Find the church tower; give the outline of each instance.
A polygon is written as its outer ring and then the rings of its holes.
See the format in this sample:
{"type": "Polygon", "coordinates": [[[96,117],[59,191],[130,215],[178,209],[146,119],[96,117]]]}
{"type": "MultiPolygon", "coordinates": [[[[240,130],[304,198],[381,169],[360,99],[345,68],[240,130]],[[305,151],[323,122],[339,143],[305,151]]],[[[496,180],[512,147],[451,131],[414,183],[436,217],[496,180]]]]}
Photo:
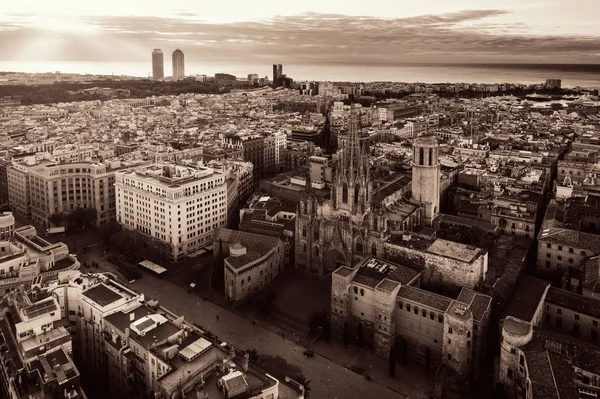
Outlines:
{"type": "Polygon", "coordinates": [[[368,153],[368,142],[362,143],[359,134],[359,122],[358,110],[352,104],[350,115],[349,128],[347,133],[340,140],[341,148],[339,152],[339,160],[335,177],[332,183],[331,194],[333,208],[337,210],[345,210],[349,212],[354,216],[359,216],[365,214],[369,208],[371,203],[372,189],[372,183],[370,179],[368,153]]]}
{"type": "Polygon", "coordinates": [[[413,200],[424,206],[424,216],[423,220],[426,225],[431,226],[434,218],[439,214],[440,200],[440,166],[438,156],[438,145],[436,137],[421,137],[414,140],[413,148],[412,175],[412,196],[413,200]]]}

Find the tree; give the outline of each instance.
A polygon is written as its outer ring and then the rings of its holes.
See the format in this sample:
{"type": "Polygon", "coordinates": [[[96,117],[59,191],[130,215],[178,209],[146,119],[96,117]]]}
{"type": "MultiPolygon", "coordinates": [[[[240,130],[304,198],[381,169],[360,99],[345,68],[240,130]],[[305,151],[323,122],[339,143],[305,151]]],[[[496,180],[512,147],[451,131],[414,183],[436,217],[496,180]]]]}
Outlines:
{"type": "Polygon", "coordinates": [[[97,218],[97,212],[95,208],[77,208],[71,212],[67,215],[66,219],[70,225],[72,225],[84,228],[95,225],[97,218]]]}
{"type": "Polygon", "coordinates": [[[219,240],[218,256],[215,262],[212,263],[211,270],[211,279],[210,277],[211,288],[220,291],[226,290],[224,278],[225,256],[222,239],[219,240]]]}
{"type": "Polygon", "coordinates": [[[344,345],[348,345],[350,336],[348,323],[346,321],[343,326],[343,341],[344,345]]]}
{"type": "Polygon", "coordinates": [[[395,376],[396,358],[396,351],[394,346],[393,345],[390,349],[389,358],[389,374],[392,378],[393,377],[395,376]]]}
{"type": "Polygon", "coordinates": [[[54,213],[48,217],[49,222],[53,225],[58,226],[62,224],[65,220],[66,219],[66,215],[63,213],[54,213]]]}
{"type": "Polygon", "coordinates": [[[102,239],[105,245],[110,245],[110,240],[112,235],[115,234],[121,230],[120,226],[117,222],[113,221],[109,221],[109,222],[101,225],[99,230],[100,236],[102,239]]]}
{"type": "Polygon", "coordinates": [[[362,349],[364,342],[362,323],[359,322],[357,325],[357,336],[356,334],[357,342],[357,346],[362,349]]]}
{"type": "Polygon", "coordinates": [[[331,337],[331,325],[329,317],[327,311],[315,311],[310,315],[309,320],[309,332],[314,335],[322,335],[328,342],[331,337]]]}

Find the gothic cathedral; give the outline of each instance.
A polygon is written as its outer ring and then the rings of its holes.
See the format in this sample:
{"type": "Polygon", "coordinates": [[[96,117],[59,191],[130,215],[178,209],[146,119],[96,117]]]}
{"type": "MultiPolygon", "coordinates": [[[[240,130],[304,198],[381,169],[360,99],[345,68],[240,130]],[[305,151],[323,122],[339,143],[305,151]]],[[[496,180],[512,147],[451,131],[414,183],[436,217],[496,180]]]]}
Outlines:
{"type": "Polygon", "coordinates": [[[296,222],[296,267],[320,274],[330,273],[341,265],[352,267],[364,256],[378,256],[383,250],[383,244],[388,237],[388,219],[380,199],[374,199],[375,195],[371,178],[368,150],[368,140],[360,140],[357,117],[352,107],[348,134],[340,138],[340,147],[339,156],[331,187],[331,199],[321,204],[312,192],[310,178],[307,182],[307,189],[304,196],[299,203],[296,222]]]}

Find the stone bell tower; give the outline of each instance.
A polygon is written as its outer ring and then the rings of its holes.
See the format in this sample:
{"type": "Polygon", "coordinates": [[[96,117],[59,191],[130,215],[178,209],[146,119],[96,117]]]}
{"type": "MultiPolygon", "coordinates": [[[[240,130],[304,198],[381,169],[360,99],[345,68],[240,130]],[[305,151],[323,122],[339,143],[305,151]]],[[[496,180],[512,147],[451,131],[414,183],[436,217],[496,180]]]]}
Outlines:
{"type": "Polygon", "coordinates": [[[440,166],[438,156],[438,145],[436,137],[421,137],[414,140],[413,148],[412,175],[412,197],[414,201],[424,206],[424,215],[423,220],[426,225],[431,226],[434,218],[439,214],[440,200],[440,166]]]}

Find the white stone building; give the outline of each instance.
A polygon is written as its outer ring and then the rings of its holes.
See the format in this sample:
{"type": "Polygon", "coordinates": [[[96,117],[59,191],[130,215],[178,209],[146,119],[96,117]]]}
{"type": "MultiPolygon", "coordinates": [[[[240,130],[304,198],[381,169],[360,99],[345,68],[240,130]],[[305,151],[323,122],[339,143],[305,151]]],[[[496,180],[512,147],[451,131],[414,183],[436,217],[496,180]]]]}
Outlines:
{"type": "Polygon", "coordinates": [[[165,243],[170,247],[167,256],[173,261],[179,261],[185,256],[194,255],[199,250],[212,244],[212,238],[215,228],[225,226],[227,222],[227,187],[225,175],[208,168],[184,166],[169,164],[160,164],[129,171],[117,172],[115,185],[117,221],[126,229],[134,230],[165,243]]]}

